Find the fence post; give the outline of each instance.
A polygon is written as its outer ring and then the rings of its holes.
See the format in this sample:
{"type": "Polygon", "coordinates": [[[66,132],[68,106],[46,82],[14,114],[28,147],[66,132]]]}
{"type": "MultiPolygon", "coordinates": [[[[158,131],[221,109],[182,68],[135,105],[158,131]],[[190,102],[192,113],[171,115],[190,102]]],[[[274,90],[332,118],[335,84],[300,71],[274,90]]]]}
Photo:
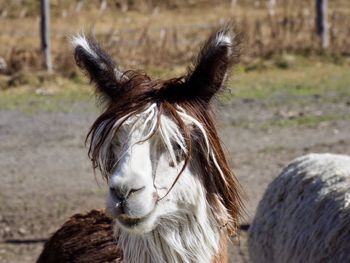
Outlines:
{"type": "Polygon", "coordinates": [[[321,47],[326,50],[329,46],[329,30],[327,20],[327,0],[316,0],[316,30],[318,35],[319,35],[321,43],[321,47]]]}
{"type": "Polygon", "coordinates": [[[268,12],[270,16],[274,16],[275,14],[276,0],[269,0],[267,5],[268,7],[268,12]]]}
{"type": "Polygon", "coordinates": [[[52,64],[51,52],[50,33],[49,29],[50,17],[49,0],[41,0],[41,7],[40,5],[41,13],[40,25],[41,37],[41,48],[44,58],[44,62],[46,69],[48,73],[52,73],[53,69],[52,64]]]}

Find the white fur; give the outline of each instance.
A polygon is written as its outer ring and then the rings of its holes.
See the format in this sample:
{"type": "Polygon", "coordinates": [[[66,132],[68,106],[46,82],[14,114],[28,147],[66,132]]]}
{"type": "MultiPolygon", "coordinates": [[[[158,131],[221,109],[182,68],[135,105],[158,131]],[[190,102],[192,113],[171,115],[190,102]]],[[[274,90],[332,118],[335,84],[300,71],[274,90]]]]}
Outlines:
{"type": "MultiPolygon", "coordinates": [[[[215,42],[215,46],[220,47],[224,46],[228,47],[227,50],[227,55],[228,57],[232,55],[233,51],[232,46],[233,48],[234,44],[233,42],[235,38],[234,35],[229,35],[228,33],[224,33],[222,32],[216,36],[215,42]]],[[[228,74],[227,70],[222,80],[222,83],[226,81],[228,74]]],[[[221,172],[220,174],[222,174],[221,172]]]]}
{"type": "MultiPolygon", "coordinates": [[[[75,50],[78,46],[84,49],[86,53],[93,57],[102,69],[106,69],[107,65],[100,59],[99,55],[95,53],[90,44],[88,40],[84,34],[79,34],[77,35],[72,37],[71,40],[72,45],[75,50]]],[[[114,68],[114,72],[117,79],[121,81],[127,81],[129,78],[119,70],[116,68],[114,68]]]]}
{"type": "Polygon", "coordinates": [[[165,201],[160,201],[158,209],[164,213],[159,217],[157,227],[152,231],[140,235],[136,234],[132,234],[120,228],[116,228],[118,238],[118,243],[122,248],[126,262],[143,262],[158,263],[162,262],[166,263],[179,262],[198,262],[209,263],[219,248],[219,230],[212,216],[205,198],[205,192],[200,182],[187,171],[179,181],[178,184],[169,195],[175,195],[179,200],[175,200],[174,197],[170,197],[165,201]]]}
{"type": "Polygon", "coordinates": [[[229,46],[233,44],[231,40],[233,38],[223,33],[222,33],[220,34],[216,37],[216,44],[217,46],[221,46],[224,45],[229,46]]]}
{"type": "MultiPolygon", "coordinates": [[[[107,200],[107,207],[112,216],[116,216],[118,243],[123,250],[126,262],[149,262],[160,263],[193,262],[209,263],[218,252],[219,248],[221,230],[213,215],[212,210],[206,199],[206,192],[200,178],[196,162],[196,156],[192,157],[191,165],[186,168],[173,189],[169,191],[174,181],[184,164],[183,160],[178,162],[176,156],[178,154],[174,147],[176,143],[181,151],[187,154],[188,150],[183,136],[175,122],[165,115],[160,115],[158,128],[158,108],[156,104],[151,104],[141,113],[125,117],[115,123],[104,144],[99,157],[102,164],[106,162],[109,155],[111,144],[117,159],[115,167],[111,174],[101,167],[106,176],[110,178],[109,183],[110,189],[107,200]],[[118,201],[112,191],[129,193],[131,189],[142,189],[127,197],[127,204],[125,212],[129,218],[143,220],[136,225],[132,226],[125,225],[118,216],[115,207],[118,201]],[[148,139],[157,127],[158,129],[153,137],[148,139]],[[122,121],[123,123],[119,131],[115,131],[122,121]]],[[[178,107],[178,113],[186,125],[196,126],[201,131],[206,143],[208,158],[212,159],[218,170],[222,174],[204,128],[199,121],[187,114],[182,108],[178,107]]],[[[107,124],[103,122],[96,132],[98,136],[107,124]]],[[[97,141],[92,141],[92,147],[96,146],[97,141]]],[[[206,160],[197,160],[198,163],[206,160]]]]}
{"type": "Polygon", "coordinates": [[[350,262],[350,209],[349,205],[350,199],[350,156],[330,154],[311,154],[299,158],[295,160],[283,170],[281,174],[270,184],[260,203],[254,220],[249,230],[249,251],[252,262],[257,263],[294,263],[303,262],[307,263],[328,262],[350,262]]]}
{"type": "Polygon", "coordinates": [[[88,53],[95,58],[97,58],[97,56],[93,50],[91,48],[85,36],[86,35],[80,34],[79,35],[73,36],[71,40],[71,42],[74,48],[81,47],[88,53]]]}

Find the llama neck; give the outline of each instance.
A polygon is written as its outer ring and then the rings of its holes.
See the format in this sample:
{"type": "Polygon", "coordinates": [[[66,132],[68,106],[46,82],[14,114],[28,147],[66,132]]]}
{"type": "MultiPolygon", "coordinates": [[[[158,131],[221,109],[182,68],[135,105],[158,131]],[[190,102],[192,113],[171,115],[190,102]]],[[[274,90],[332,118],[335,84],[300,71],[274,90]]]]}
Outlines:
{"type": "Polygon", "coordinates": [[[124,262],[129,263],[143,262],[148,263],[178,263],[186,262],[190,263],[195,262],[208,263],[212,262],[214,257],[218,254],[220,243],[220,230],[212,216],[206,216],[195,214],[187,214],[175,219],[162,220],[162,224],[158,226],[155,230],[142,236],[129,234],[119,228],[116,234],[118,237],[118,245],[122,248],[124,257],[124,262]]]}

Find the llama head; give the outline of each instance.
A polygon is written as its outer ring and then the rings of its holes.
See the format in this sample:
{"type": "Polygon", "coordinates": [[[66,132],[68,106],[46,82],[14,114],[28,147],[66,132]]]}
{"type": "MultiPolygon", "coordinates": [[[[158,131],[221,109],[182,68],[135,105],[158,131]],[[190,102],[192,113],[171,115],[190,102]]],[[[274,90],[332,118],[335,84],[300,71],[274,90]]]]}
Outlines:
{"type": "Polygon", "coordinates": [[[105,103],[105,109],[92,126],[88,136],[90,144],[89,155],[95,168],[99,169],[107,180],[109,187],[107,202],[107,208],[118,224],[126,231],[138,234],[149,232],[161,225],[180,220],[186,220],[186,214],[190,213],[200,217],[211,214],[217,226],[225,226],[229,233],[233,233],[237,226],[237,219],[239,215],[240,200],[235,179],[229,168],[222,150],[210,113],[210,103],[215,94],[222,88],[231,66],[237,59],[239,44],[231,26],[227,25],[212,34],[202,48],[193,66],[185,76],[164,81],[152,79],[146,75],[133,71],[121,72],[112,60],[98,45],[94,40],[79,36],[73,39],[76,63],[87,72],[105,103]]]}

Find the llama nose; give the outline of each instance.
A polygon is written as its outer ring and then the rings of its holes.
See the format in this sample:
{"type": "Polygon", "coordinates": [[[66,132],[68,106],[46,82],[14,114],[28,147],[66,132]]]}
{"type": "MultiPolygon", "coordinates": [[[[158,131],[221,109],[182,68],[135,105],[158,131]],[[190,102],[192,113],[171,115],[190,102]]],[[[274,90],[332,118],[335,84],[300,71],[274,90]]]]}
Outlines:
{"type": "Polygon", "coordinates": [[[114,197],[120,201],[121,201],[125,200],[128,193],[128,192],[127,188],[123,187],[119,187],[115,186],[114,187],[110,187],[110,192],[112,193],[114,197]]]}
{"type": "Polygon", "coordinates": [[[115,208],[114,210],[116,215],[118,216],[122,214],[125,214],[126,196],[126,194],[127,192],[123,189],[115,187],[110,189],[115,199],[115,208]]]}
{"type": "Polygon", "coordinates": [[[114,187],[112,188],[111,186],[110,190],[117,200],[115,204],[115,213],[117,216],[120,215],[125,214],[125,208],[127,201],[127,199],[131,197],[133,195],[138,192],[141,192],[146,187],[137,188],[128,190],[127,192],[125,188],[114,187]]]}
{"type": "Polygon", "coordinates": [[[145,186],[138,188],[133,188],[129,189],[125,187],[111,187],[110,190],[117,199],[121,201],[124,201],[135,194],[140,192],[145,189],[145,186]]]}

